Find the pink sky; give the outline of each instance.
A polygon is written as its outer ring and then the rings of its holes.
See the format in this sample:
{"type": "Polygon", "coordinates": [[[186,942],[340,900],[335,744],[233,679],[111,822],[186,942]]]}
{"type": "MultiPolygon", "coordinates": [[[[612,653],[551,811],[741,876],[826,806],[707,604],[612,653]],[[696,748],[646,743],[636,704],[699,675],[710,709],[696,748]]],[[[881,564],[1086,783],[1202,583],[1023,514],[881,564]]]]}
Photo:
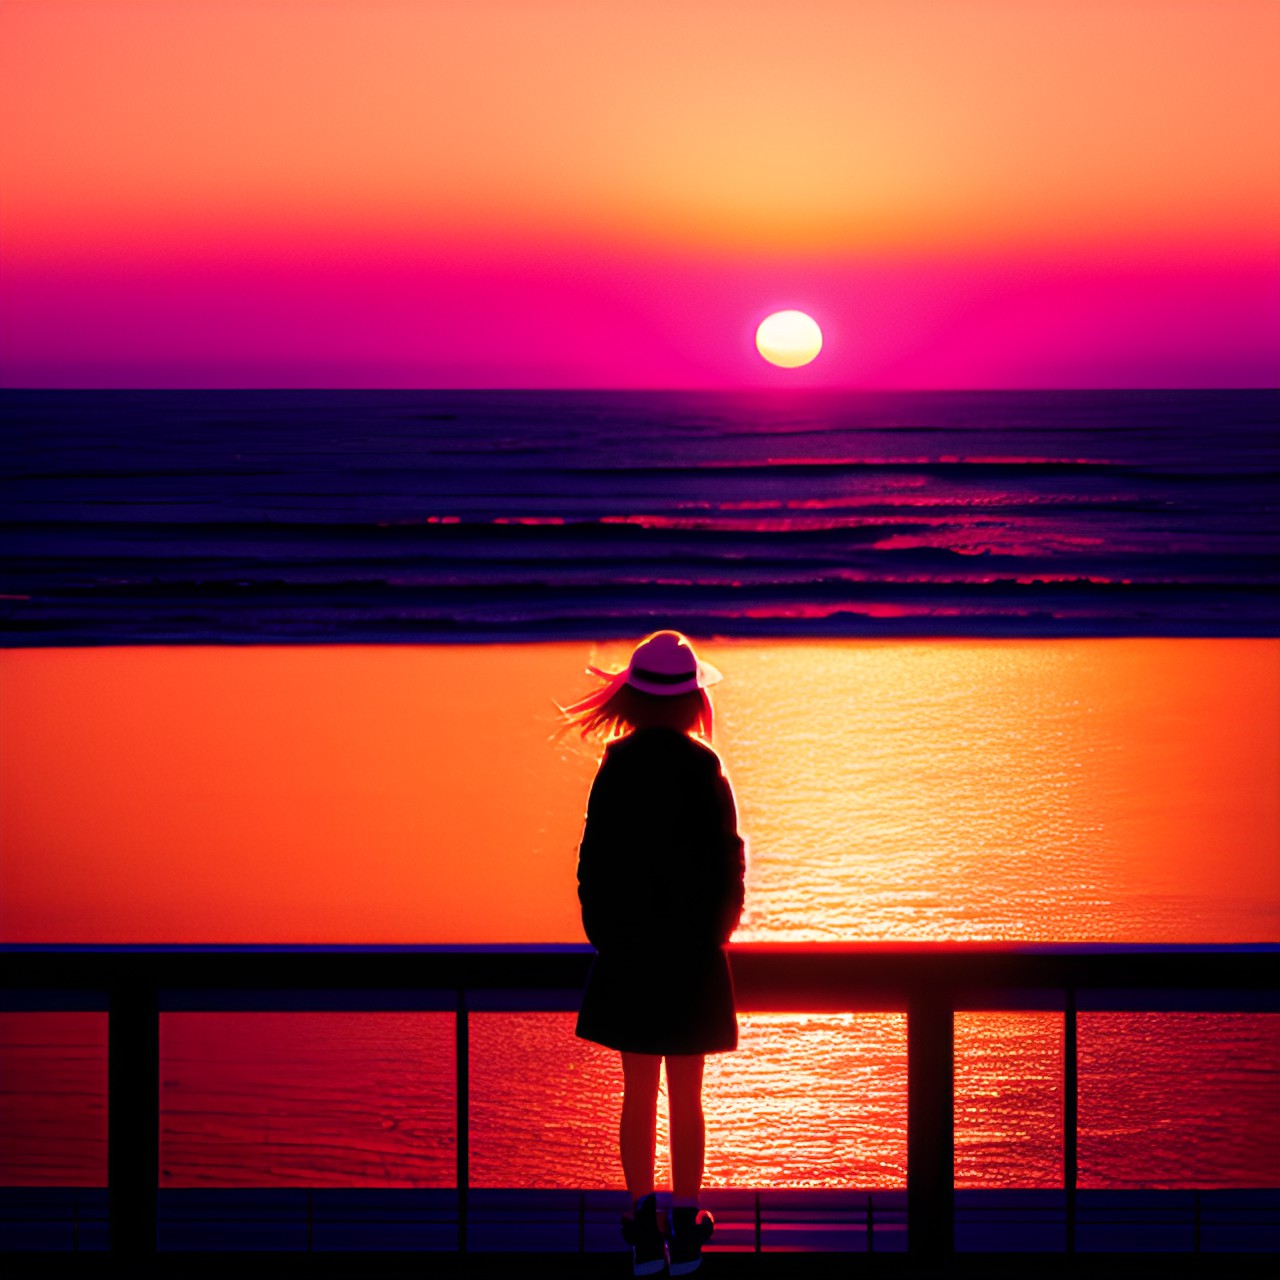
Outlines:
{"type": "Polygon", "coordinates": [[[0,19],[0,382],[23,386],[1150,386],[1275,385],[1280,369],[1280,99],[1273,89],[1280,9],[1272,0],[1045,0],[878,0],[786,6],[703,0],[430,3],[386,0],[8,0],[0,19]],[[754,325],[784,306],[810,311],[826,333],[824,353],[805,370],[773,370],[753,352],[754,325]]]}

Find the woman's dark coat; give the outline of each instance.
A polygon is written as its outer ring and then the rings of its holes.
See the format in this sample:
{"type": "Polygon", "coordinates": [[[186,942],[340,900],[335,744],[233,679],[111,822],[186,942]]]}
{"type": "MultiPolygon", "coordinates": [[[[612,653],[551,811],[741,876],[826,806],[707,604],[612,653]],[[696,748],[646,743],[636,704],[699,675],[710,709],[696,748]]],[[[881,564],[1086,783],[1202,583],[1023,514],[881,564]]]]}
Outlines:
{"type": "Polygon", "coordinates": [[[578,866],[579,895],[585,932],[597,951],[581,1005],[576,1034],[615,1049],[652,1054],[697,1054],[734,1049],[738,1039],[731,977],[723,948],[739,921],[743,905],[744,860],[732,792],[714,750],[677,730],[655,727],[638,730],[608,746],[591,792],[578,866]]]}

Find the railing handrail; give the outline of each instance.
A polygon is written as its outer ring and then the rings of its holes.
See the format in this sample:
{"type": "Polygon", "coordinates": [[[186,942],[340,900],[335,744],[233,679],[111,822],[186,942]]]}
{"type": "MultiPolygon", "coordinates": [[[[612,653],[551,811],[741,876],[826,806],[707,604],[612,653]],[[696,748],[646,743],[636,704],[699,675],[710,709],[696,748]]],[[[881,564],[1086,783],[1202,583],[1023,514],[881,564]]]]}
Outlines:
{"type": "MultiPolygon", "coordinates": [[[[1280,987],[1280,943],[1260,942],[1234,944],[957,942],[750,943],[734,943],[727,948],[741,1009],[833,1011],[905,1008],[912,995],[946,996],[960,1009],[965,999],[999,998],[1005,1007],[1065,1007],[1055,993],[1078,992],[1084,1008],[1179,1007],[1168,1002],[1182,992],[1185,1008],[1213,1007],[1213,993],[1237,993],[1241,1009],[1254,1009],[1280,987]],[[1144,1004],[1144,992],[1166,992],[1163,1001],[1144,1004]]],[[[234,1008],[234,992],[329,993],[325,1007],[341,1008],[341,992],[377,990],[385,993],[383,1007],[393,1007],[398,992],[408,1008],[425,1006],[421,993],[466,990],[513,993],[580,990],[594,951],[587,944],[33,944],[0,944],[0,1001],[17,990],[105,992],[117,988],[165,990],[165,1008],[176,1008],[177,992],[224,991],[234,1008]]],[[[515,996],[515,1007],[535,1007],[515,996]]]]}

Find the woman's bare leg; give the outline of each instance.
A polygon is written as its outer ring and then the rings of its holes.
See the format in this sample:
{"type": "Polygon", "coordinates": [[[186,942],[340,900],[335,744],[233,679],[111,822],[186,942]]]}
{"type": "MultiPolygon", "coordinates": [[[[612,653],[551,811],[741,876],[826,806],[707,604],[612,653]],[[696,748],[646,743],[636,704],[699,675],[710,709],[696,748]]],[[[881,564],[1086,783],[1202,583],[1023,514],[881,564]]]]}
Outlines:
{"type": "Polygon", "coordinates": [[[669,1110],[673,1198],[677,1202],[696,1203],[703,1179],[705,1138],[701,1098],[704,1061],[703,1055],[667,1055],[666,1062],[669,1110]]]}
{"type": "Polygon", "coordinates": [[[627,1189],[634,1202],[654,1192],[654,1178],[656,1115],[661,1059],[658,1055],[621,1052],[624,1080],[624,1096],[620,1128],[620,1152],[627,1189]]]}

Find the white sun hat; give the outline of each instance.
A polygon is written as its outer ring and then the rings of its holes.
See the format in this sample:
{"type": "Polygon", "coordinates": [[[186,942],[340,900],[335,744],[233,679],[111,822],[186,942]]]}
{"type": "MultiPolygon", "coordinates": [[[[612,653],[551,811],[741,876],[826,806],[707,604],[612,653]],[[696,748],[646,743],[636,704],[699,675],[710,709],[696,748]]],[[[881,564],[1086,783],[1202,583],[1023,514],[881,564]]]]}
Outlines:
{"type": "Polygon", "coordinates": [[[591,673],[607,681],[610,694],[624,683],[643,693],[661,696],[674,696],[696,691],[719,682],[723,678],[718,669],[697,657],[689,641],[678,632],[667,630],[655,633],[637,645],[626,668],[615,673],[593,667],[587,668],[591,673]]]}

